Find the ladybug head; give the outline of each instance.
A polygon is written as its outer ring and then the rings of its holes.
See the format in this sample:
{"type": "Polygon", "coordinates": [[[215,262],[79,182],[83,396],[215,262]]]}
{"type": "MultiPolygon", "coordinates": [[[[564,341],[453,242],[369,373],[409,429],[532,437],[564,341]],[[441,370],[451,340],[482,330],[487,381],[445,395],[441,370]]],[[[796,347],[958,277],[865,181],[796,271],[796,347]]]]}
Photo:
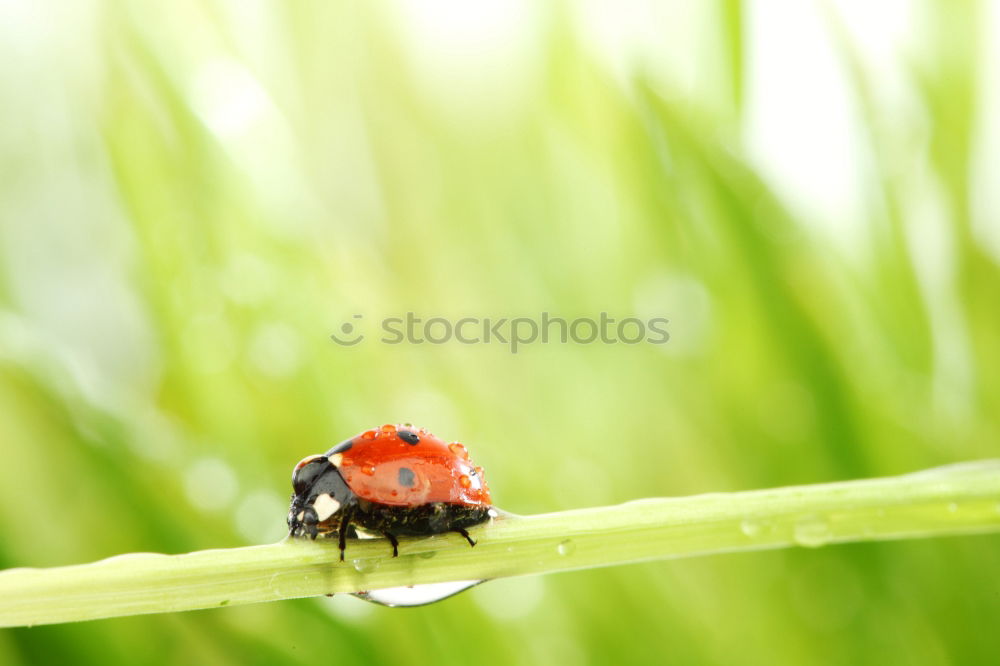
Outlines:
{"type": "Polygon", "coordinates": [[[329,532],[337,530],[342,507],[354,502],[356,497],[347,485],[337,468],[323,455],[307,456],[295,466],[292,477],[293,492],[287,521],[291,536],[300,536],[308,533],[314,540],[320,532],[329,532]]]}

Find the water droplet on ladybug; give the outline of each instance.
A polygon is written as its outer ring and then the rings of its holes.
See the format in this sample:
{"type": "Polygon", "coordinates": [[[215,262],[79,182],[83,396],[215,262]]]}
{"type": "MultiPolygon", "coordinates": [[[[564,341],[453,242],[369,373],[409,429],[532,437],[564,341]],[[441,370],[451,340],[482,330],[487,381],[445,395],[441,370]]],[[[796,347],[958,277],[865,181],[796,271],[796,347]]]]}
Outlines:
{"type": "Polygon", "coordinates": [[[469,460],[469,454],[465,446],[458,442],[454,442],[448,445],[449,451],[465,460],[469,460]]]}
{"type": "Polygon", "coordinates": [[[396,427],[390,424],[386,424],[381,427],[381,431],[386,434],[392,434],[396,433],[396,427]]]}
{"type": "Polygon", "coordinates": [[[470,477],[466,475],[461,475],[458,480],[459,484],[466,489],[470,488],[472,484],[470,477]]]}
{"type": "Polygon", "coordinates": [[[373,430],[369,430],[364,432],[361,436],[363,439],[368,440],[374,439],[377,437],[377,433],[373,430]]]}
{"type": "Polygon", "coordinates": [[[374,475],[376,469],[374,465],[368,464],[370,465],[365,465],[361,467],[361,471],[365,474],[370,476],[374,475]]]}

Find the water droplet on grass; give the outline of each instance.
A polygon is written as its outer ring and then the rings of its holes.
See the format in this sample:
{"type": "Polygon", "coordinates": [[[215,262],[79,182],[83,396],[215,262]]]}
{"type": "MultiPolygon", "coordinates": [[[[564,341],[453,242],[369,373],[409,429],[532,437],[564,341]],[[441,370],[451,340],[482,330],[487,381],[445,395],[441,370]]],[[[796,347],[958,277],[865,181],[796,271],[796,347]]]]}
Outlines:
{"type": "Polygon", "coordinates": [[[794,527],[793,536],[794,542],[801,546],[814,548],[822,546],[826,544],[831,540],[831,536],[828,523],[822,517],[813,515],[804,517],[797,522],[794,527]]]}
{"type": "Polygon", "coordinates": [[[762,526],[760,522],[748,518],[741,521],[740,528],[744,535],[750,538],[755,538],[761,535],[762,530],[762,526]]]}
{"type": "Polygon", "coordinates": [[[352,560],[352,563],[355,570],[360,573],[369,573],[378,569],[380,565],[380,560],[376,559],[365,559],[360,558],[352,560]]]}
{"type": "Polygon", "coordinates": [[[576,549],[576,544],[572,542],[573,541],[568,539],[561,542],[557,545],[557,553],[561,556],[567,556],[572,554],[576,549]]]}
{"type": "Polygon", "coordinates": [[[285,597],[281,589],[277,583],[279,576],[278,572],[271,575],[268,581],[268,585],[269,590],[276,598],[280,598],[285,597]]]}

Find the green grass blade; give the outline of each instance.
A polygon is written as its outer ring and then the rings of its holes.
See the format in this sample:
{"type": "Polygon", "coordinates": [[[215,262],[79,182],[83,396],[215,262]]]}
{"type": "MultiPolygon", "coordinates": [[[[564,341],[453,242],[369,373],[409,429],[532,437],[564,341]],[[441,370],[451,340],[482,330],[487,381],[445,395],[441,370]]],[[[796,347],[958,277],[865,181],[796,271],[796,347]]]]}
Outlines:
{"type": "Polygon", "coordinates": [[[753,491],[641,500],[619,505],[523,517],[505,517],[473,532],[480,544],[471,550],[461,537],[450,535],[402,541],[398,560],[387,557],[387,545],[382,539],[349,543],[348,562],[339,563],[334,542],[286,541],[270,545],[170,555],[136,553],[88,564],[45,569],[14,569],[0,572],[0,627],[45,624],[139,614],[189,610],[425,583],[538,574],[704,554],[794,546],[816,547],[834,543],[1000,532],[1000,459],[951,466],[895,477],[753,491]]]}

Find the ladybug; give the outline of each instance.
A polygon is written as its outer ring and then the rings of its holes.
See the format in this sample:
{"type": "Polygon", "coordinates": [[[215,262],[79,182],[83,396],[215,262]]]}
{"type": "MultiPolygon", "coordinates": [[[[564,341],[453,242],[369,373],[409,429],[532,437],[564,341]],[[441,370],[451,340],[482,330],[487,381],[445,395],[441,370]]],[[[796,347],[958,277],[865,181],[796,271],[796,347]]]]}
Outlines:
{"type": "Polygon", "coordinates": [[[381,534],[391,542],[394,557],[398,556],[398,536],[421,536],[450,532],[460,533],[474,547],[476,543],[464,528],[483,523],[495,515],[482,469],[472,462],[464,445],[458,442],[446,443],[423,428],[390,424],[366,431],[333,447],[324,454],[307,456],[295,466],[292,476],[293,493],[287,520],[291,537],[338,537],[340,560],[344,561],[345,539],[356,538],[359,530],[366,534],[381,534]]]}

